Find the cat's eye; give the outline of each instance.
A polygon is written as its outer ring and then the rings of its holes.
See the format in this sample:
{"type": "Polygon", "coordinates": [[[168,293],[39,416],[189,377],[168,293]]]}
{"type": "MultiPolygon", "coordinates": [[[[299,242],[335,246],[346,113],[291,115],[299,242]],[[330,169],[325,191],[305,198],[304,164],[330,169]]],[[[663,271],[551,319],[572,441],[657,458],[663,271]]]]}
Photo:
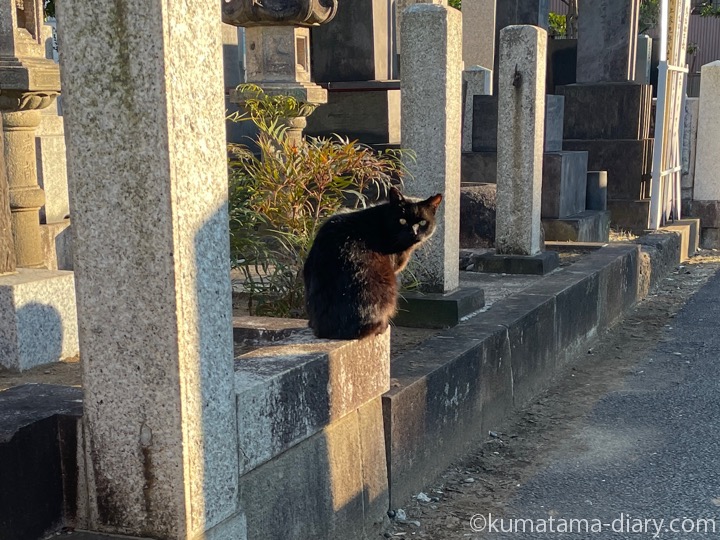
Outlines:
{"type": "Polygon", "coordinates": [[[427,225],[427,221],[426,220],[422,220],[419,222],[420,226],[424,226],[423,227],[427,225]]]}
{"type": "Polygon", "coordinates": [[[407,220],[403,218],[400,218],[399,222],[401,225],[405,225],[407,224],[407,220]]]}

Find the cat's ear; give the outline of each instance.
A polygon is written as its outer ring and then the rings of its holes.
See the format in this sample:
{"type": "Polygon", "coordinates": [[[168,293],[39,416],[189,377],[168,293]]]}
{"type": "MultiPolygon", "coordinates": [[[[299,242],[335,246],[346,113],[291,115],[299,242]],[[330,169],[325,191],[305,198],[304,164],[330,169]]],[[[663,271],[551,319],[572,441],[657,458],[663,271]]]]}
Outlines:
{"type": "Polygon", "coordinates": [[[388,196],[389,194],[389,201],[394,204],[396,204],[400,203],[404,201],[404,198],[402,194],[396,187],[392,186],[389,191],[388,196]]]}
{"type": "Polygon", "coordinates": [[[424,201],[424,203],[432,208],[433,212],[435,212],[443,198],[441,194],[437,194],[433,196],[424,201]]]}

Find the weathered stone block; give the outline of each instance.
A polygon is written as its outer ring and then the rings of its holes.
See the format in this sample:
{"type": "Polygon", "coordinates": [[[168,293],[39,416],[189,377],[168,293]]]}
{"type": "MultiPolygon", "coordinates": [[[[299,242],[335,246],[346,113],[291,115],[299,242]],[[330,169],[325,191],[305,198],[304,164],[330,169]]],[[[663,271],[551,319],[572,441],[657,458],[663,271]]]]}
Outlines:
{"type": "Polygon", "coordinates": [[[37,366],[56,362],[63,358],[74,357],[79,353],[77,316],[75,298],[75,284],[72,272],[22,269],[18,269],[18,273],[0,276],[0,313],[6,314],[0,321],[0,365],[14,371],[23,371],[37,366]]]}
{"type": "Polygon", "coordinates": [[[648,222],[650,203],[650,199],[638,200],[608,199],[608,209],[611,214],[611,225],[615,227],[637,233],[641,233],[648,228],[648,222]]]}
{"type": "Polygon", "coordinates": [[[557,93],[565,97],[564,138],[569,139],[632,139],[636,140],[649,138],[652,97],[652,89],[651,85],[629,84],[575,84],[556,87],[557,93]]]}
{"type": "Polygon", "coordinates": [[[691,203],[691,213],[692,217],[700,219],[703,228],[720,228],[720,200],[693,200],[691,203]]]}
{"type": "Polygon", "coordinates": [[[67,177],[66,152],[63,121],[62,116],[57,116],[57,107],[51,107],[43,111],[40,124],[36,130],[36,155],[38,183],[45,193],[45,204],[40,211],[40,217],[41,223],[62,222],[69,214],[69,203],[67,177]]]}
{"type": "Polygon", "coordinates": [[[544,275],[555,269],[559,264],[559,259],[557,253],[552,251],[545,251],[532,256],[528,256],[507,254],[487,253],[474,258],[474,264],[472,271],[494,273],[517,274],[527,274],[544,275]]]}
{"type": "Polygon", "coordinates": [[[362,340],[344,341],[316,340],[308,328],[280,342],[259,348],[236,359],[234,376],[238,419],[239,473],[244,474],[281,454],[324,428],[332,422],[349,414],[389,389],[389,329],[384,335],[362,340]]]}
{"type": "Polygon", "coordinates": [[[564,105],[565,97],[560,95],[546,95],[546,107],[544,137],[544,152],[558,152],[563,150],[562,146],[564,135],[564,105]]]}
{"type": "Polygon", "coordinates": [[[75,518],[77,455],[76,431],[82,412],[82,389],[50,385],[29,384],[15,387],[0,392],[0,476],[3,488],[0,492],[0,537],[4,540],[24,540],[44,537],[66,519],[71,521],[75,518]]]}
{"type": "Polygon", "coordinates": [[[720,249],[720,228],[702,228],[701,233],[701,247],[704,249],[720,249]]]}
{"type": "Polygon", "coordinates": [[[695,168],[694,200],[720,200],[720,182],[717,172],[717,159],[720,154],[720,109],[716,106],[720,98],[720,60],[704,65],[701,70],[701,83],[697,138],[697,154],[695,168]]]}
{"type": "Polygon", "coordinates": [[[489,248],[494,245],[495,235],[496,207],[496,184],[478,184],[461,186],[460,222],[460,247],[465,248],[489,248]]]}
{"type": "Polygon", "coordinates": [[[542,218],[562,218],[585,211],[587,181],[588,153],[582,152],[562,151],[558,152],[544,153],[543,158],[541,212],[542,218]]]}
{"type": "Polygon", "coordinates": [[[50,270],[73,270],[73,243],[71,226],[69,219],[49,224],[41,225],[40,228],[44,259],[46,268],[50,270]]]}
{"type": "Polygon", "coordinates": [[[556,88],[563,85],[574,84],[576,80],[577,54],[577,39],[550,39],[548,42],[548,69],[546,85],[546,94],[556,94],[556,88]]]}
{"type": "Polygon", "coordinates": [[[464,152],[462,155],[462,164],[461,183],[478,183],[495,184],[497,180],[497,152],[464,152]]]}
{"type": "Polygon", "coordinates": [[[635,200],[649,197],[650,184],[652,168],[653,139],[635,140],[564,140],[564,150],[581,151],[588,151],[588,169],[593,170],[607,170],[607,199],[616,199],[635,200]]]}
{"type": "Polygon", "coordinates": [[[460,288],[447,293],[435,293],[405,292],[401,293],[398,302],[398,311],[392,321],[398,326],[421,328],[449,328],[458,324],[462,318],[482,308],[485,304],[483,290],[478,288],[460,288]]]}
{"type": "Polygon", "coordinates": [[[694,256],[699,247],[701,228],[699,219],[683,219],[676,220],[667,224],[660,229],[666,231],[677,233],[681,238],[680,262],[683,262],[694,256]]]}
{"type": "Polygon", "coordinates": [[[634,80],[637,48],[637,32],[640,0],[598,0],[583,3],[578,21],[578,48],[577,83],[614,82],[628,82],[634,80]]]}
{"type": "Polygon", "coordinates": [[[607,171],[588,171],[587,176],[586,201],[585,206],[587,210],[603,211],[607,210],[607,171]]]}
{"type": "Polygon", "coordinates": [[[546,241],[552,241],[581,242],[606,242],[609,240],[610,224],[610,212],[606,211],[596,211],[588,210],[575,215],[557,219],[543,219],[543,225],[546,241]]]}
{"type": "Polygon", "coordinates": [[[240,505],[247,518],[247,538],[280,538],[288,540],[304,540],[312,538],[347,538],[353,540],[366,540],[380,535],[387,520],[388,498],[388,487],[382,407],[379,397],[359,409],[335,421],[308,439],[280,454],[277,458],[254,469],[240,478],[240,505]]]}
{"type": "Polygon", "coordinates": [[[323,136],[330,137],[337,134],[358,140],[366,144],[374,144],[385,143],[396,144],[400,143],[400,91],[398,83],[380,83],[373,85],[359,84],[334,85],[328,91],[328,103],[316,109],[307,119],[306,134],[312,136],[323,136]]]}
{"type": "Polygon", "coordinates": [[[474,97],[477,95],[489,95],[492,91],[492,70],[479,66],[474,66],[463,71],[463,119],[462,148],[463,152],[468,152],[472,151],[474,112],[474,97]]]}
{"type": "Polygon", "coordinates": [[[384,0],[356,0],[352,2],[341,2],[334,18],[326,23],[312,28],[312,69],[314,82],[320,82],[386,80],[397,78],[392,35],[390,31],[392,18],[390,4],[384,0]]]}

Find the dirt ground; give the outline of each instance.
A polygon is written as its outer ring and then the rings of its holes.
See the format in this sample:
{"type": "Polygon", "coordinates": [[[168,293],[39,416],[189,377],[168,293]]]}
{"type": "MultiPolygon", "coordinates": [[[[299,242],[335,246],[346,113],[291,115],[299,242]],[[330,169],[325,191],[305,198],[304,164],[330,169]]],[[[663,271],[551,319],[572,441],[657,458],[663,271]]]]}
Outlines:
{"type": "Polygon", "coordinates": [[[403,524],[394,520],[392,530],[385,535],[392,538],[425,538],[435,540],[482,539],[481,535],[471,532],[468,520],[476,513],[502,515],[506,503],[512,496],[516,487],[528,479],[545,463],[552,450],[558,446],[589,411],[601,396],[617,387],[621,378],[634,372],[633,358],[641,359],[644,353],[656,345],[664,328],[684,304],[720,267],[720,252],[704,251],[664,280],[656,291],[638,305],[625,319],[597,339],[584,356],[576,359],[558,379],[552,388],[540,397],[528,408],[516,414],[487,435],[486,441],[462,460],[449,468],[433,483],[425,487],[422,493],[431,500],[423,503],[416,498],[406,501],[403,508],[408,520],[403,524]]]}

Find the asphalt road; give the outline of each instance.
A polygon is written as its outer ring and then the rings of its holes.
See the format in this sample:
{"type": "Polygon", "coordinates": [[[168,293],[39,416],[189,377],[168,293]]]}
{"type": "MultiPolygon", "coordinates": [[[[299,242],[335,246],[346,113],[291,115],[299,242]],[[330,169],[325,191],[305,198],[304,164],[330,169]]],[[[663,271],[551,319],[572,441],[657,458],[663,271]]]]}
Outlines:
{"type": "Polygon", "coordinates": [[[619,388],[601,397],[570,436],[555,448],[544,465],[516,490],[501,519],[480,513],[472,524],[482,539],[508,538],[619,539],[661,538],[666,539],[720,538],[720,276],[719,272],[685,305],[664,331],[663,338],[643,355],[619,388]]]}

